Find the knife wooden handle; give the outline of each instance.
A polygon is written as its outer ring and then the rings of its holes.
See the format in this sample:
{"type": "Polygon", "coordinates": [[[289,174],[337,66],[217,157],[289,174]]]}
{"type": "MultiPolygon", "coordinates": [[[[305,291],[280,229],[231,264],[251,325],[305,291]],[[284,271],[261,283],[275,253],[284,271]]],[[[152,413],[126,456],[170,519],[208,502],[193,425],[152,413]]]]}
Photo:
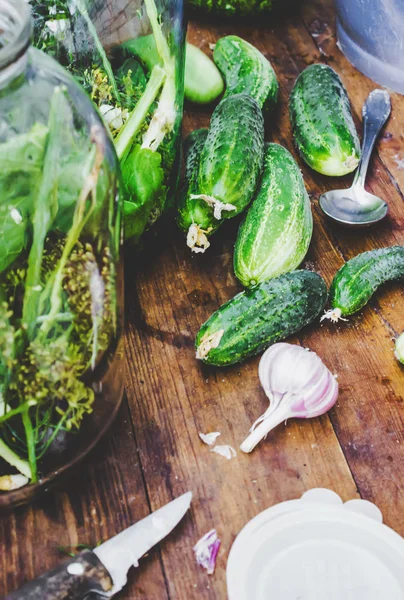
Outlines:
{"type": "Polygon", "coordinates": [[[107,570],[98,558],[93,552],[86,550],[70,560],[65,562],[53,570],[26,584],[23,588],[8,595],[5,600],[82,600],[88,597],[95,598],[105,598],[109,597],[107,593],[113,586],[112,580],[107,570]]]}

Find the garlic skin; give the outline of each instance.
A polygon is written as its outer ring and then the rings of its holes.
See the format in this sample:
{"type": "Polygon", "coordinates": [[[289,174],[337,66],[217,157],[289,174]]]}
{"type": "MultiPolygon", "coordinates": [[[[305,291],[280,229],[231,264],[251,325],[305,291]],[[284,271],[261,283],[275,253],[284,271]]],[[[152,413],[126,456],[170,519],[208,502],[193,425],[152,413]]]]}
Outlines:
{"type": "Polygon", "coordinates": [[[211,446],[215,444],[217,439],[221,434],[220,432],[212,432],[205,434],[201,432],[199,434],[200,439],[206,444],[210,446],[211,446]]]}
{"type": "Polygon", "coordinates": [[[196,562],[207,571],[208,576],[209,575],[213,574],[215,569],[217,557],[221,543],[217,535],[216,529],[212,529],[199,540],[193,548],[195,554],[196,562]]]}
{"type": "Polygon", "coordinates": [[[324,364],[317,354],[300,346],[284,343],[278,343],[270,347],[262,356],[259,366],[259,376],[261,384],[270,402],[268,410],[254,423],[250,434],[240,447],[243,452],[251,452],[262,438],[266,436],[273,428],[289,418],[309,418],[316,417],[325,413],[335,404],[338,396],[338,384],[335,377],[324,364]]]}
{"type": "Polygon", "coordinates": [[[229,460],[236,458],[237,454],[235,450],[232,446],[228,445],[215,445],[211,450],[211,452],[215,453],[229,460]]]}

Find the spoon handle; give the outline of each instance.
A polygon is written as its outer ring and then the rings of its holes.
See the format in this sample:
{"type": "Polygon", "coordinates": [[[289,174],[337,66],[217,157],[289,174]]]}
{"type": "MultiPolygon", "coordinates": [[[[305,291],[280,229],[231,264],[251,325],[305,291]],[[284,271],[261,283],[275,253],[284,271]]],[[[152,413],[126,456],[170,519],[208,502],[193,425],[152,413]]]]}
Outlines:
{"type": "Polygon", "coordinates": [[[363,132],[362,157],[353,182],[353,186],[364,187],[365,181],[370,159],[374,145],[382,127],[386,121],[390,114],[391,108],[390,96],[386,90],[378,89],[374,89],[369,95],[363,107],[363,132]]]}

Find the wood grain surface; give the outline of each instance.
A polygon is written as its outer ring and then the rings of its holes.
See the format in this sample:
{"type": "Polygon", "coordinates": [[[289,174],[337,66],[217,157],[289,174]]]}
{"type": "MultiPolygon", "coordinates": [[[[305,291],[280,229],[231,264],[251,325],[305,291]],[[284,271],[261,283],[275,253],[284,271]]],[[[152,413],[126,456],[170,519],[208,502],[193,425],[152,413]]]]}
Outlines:
{"type": "MultiPolygon", "coordinates": [[[[253,422],[268,405],[257,378],[258,357],[241,365],[220,370],[201,365],[195,361],[194,338],[200,326],[218,306],[241,289],[232,272],[232,254],[238,223],[230,222],[221,228],[206,255],[192,256],[174,225],[161,226],[149,239],[141,256],[126,255],[126,313],[127,399],[109,435],[62,491],[47,496],[29,509],[21,509],[0,520],[0,597],[55,565],[62,559],[58,546],[96,545],[185,491],[194,491],[192,509],[175,531],[131,572],[128,586],[119,597],[126,600],[226,599],[225,572],[228,552],[240,528],[257,513],[275,503],[298,497],[310,487],[327,487],[339,493],[344,500],[360,496],[379,505],[386,523],[404,536],[404,498],[402,494],[404,427],[404,371],[393,357],[393,338],[404,329],[404,296],[402,287],[394,283],[382,289],[366,308],[347,323],[315,325],[291,340],[317,351],[331,370],[339,375],[340,397],[330,415],[309,421],[292,421],[277,428],[250,456],[239,452],[231,462],[213,453],[199,440],[198,432],[221,431],[220,442],[238,448],[253,422]],[[215,526],[222,543],[215,574],[210,577],[195,564],[192,548],[198,538],[215,526]]],[[[281,84],[280,105],[266,139],[281,143],[294,153],[287,107],[288,96],[298,73],[312,62],[326,62],[338,71],[349,93],[359,131],[362,102],[375,84],[355,70],[337,49],[332,0],[306,0],[299,11],[280,21],[269,18],[261,27],[226,23],[190,22],[188,39],[205,50],[222,35],[236,33],[254,44],[271,60],[281,84]]],[[[392,93],[393,112],[375,149],[368,180],[368,189],[386,199],[391,211],[386,221],[371,230],[348,231],[327,222],[318,208],[318,196],[327,189],[350,185],[351,177],[336,179],[322,177],[300,163],[312,201],[315,224],[313,241],[305,264],[323,275],[328,283],[345,260],[367,249],[404,243],[404,132],[404,97],[392,93]]],[[[184,122],[185,133],[208,124],[212,107],[203,110],[187,107],[184,122]]]]}

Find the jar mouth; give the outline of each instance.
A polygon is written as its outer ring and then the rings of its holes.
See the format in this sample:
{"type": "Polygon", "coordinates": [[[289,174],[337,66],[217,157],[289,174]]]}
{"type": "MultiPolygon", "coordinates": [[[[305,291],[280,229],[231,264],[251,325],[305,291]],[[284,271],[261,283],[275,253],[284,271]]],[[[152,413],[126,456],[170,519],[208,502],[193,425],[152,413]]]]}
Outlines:
{"type": "Polygon", "coordinates": [[[0,70],[6,67],[14,62],[25,53],[30,44],[32,31],[32,19],[30,7],[26,0],[0,0],[0,70]]]}

